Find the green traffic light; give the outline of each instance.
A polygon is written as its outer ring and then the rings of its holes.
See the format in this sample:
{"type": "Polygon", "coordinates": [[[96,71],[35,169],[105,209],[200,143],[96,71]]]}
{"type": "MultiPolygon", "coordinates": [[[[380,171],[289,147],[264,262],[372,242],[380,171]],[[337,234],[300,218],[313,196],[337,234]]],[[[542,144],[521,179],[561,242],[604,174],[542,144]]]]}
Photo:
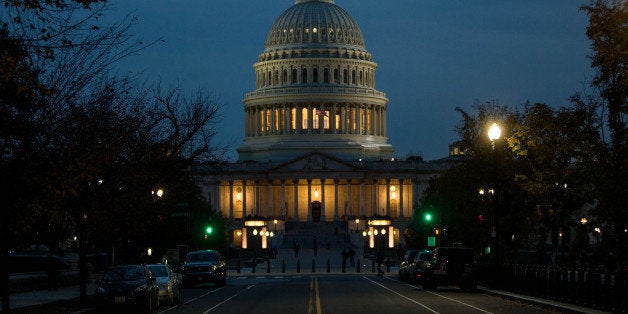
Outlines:
{"type": "Polygon", "coordinates": [[[430,213],[426,213],[424,217],[426,221],[431,221],[432,217],[430,213]]]}
{"type": "Polygon", "coordinates": [[[213,228],[211,226],[207,226],[205,230],[206,235],[207,234],[211,234],[213,232],[213,228]]]}

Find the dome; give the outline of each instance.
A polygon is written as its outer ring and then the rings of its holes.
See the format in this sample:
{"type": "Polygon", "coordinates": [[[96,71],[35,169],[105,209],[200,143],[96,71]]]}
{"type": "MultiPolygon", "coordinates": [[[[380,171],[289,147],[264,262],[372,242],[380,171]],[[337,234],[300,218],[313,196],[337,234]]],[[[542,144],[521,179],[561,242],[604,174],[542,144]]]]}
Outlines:
{"type": "Polygon", "coordinates": [[[279,16],[271,28],[268,34],[265,47],[265,52],[297,48],[342,48],[361,51],[366,51],[361,30],[356,22],[345,10],[334,4],[334,0],[297,0],[295,5],[290,7],[279,16]]]}

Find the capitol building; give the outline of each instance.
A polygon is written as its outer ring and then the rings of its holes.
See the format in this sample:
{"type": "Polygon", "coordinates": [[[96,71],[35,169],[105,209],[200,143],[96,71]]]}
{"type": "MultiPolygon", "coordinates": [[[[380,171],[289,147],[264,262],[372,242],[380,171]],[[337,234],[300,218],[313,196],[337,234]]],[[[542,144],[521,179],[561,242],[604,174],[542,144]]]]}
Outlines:
{"type": "Polygon", "coordinates": [[[264,48],[253,65],[255,75],[254,90],[246,94],[243,101],[244,139],[237,151],[240,159],[236,162],[203,164],[195,173],[212,208],[220,211],[233,225],[236,231],[247,217],[260,217],[274,223],[323,225],[329,223],[348,227],[374,216],[388,216],[397,231],[406,228],[429,180],[452,165],[450,158],[427,162],[418,157],[400,161],[393,158],[394,147],[387,140],[387,111],[394,110],[394,104],[389,105],[385,92],[376,89],[377,63],[366,47],[363,35],[357,22],[333,0],[299,0],[280,14],[268,31],[264,48]]]}

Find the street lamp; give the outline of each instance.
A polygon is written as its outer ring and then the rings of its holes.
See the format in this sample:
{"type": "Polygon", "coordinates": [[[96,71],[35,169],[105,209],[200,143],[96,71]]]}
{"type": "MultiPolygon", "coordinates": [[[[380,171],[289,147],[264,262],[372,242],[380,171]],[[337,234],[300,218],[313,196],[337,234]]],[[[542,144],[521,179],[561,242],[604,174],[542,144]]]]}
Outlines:
{"type": "Polygon", "coordinates": [[[359,219],[356,218],[355,220],[356,226],[356,233],[360,232],[359,231],[359,219]]]}
{"type": "Polygon", "coordinates": [[[499,247],[499,222],[497,198],[496,190],[497,174],[496,161],[495,142],[500,139],[502,130],[497,123],[493,123],[488,131],[488,137],[491,142],[492,152],[491,150],[493,171],[492,178],[492,182],[493,186],[491,190],[490,188],[488,192],[494,195],[493,200],[493,210],[495,241],[495,264],[499,269],[499,256],[500,252],[499,247]]]}

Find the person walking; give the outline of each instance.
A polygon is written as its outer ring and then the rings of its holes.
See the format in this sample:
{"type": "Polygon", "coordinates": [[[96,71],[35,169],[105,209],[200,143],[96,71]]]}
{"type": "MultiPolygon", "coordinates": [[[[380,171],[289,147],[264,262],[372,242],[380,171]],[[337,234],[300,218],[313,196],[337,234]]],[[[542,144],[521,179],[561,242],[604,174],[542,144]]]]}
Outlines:
{"type": "Polygon", "coordinates": [[[384,269],[383,271],[382,264],[384,259],[384,255],[382,250],[379,250],[377,254],[376,260],[377,266],[378,276],[382,276],[384,273],[384,269]]]}
{"type": "Polygon", "coordinates": [[[299,243],[295,241],[294,244],[294,253],[295,253],[294,257],[298,258],[299,256],[299,247],[300,247],[299,243]]]}

